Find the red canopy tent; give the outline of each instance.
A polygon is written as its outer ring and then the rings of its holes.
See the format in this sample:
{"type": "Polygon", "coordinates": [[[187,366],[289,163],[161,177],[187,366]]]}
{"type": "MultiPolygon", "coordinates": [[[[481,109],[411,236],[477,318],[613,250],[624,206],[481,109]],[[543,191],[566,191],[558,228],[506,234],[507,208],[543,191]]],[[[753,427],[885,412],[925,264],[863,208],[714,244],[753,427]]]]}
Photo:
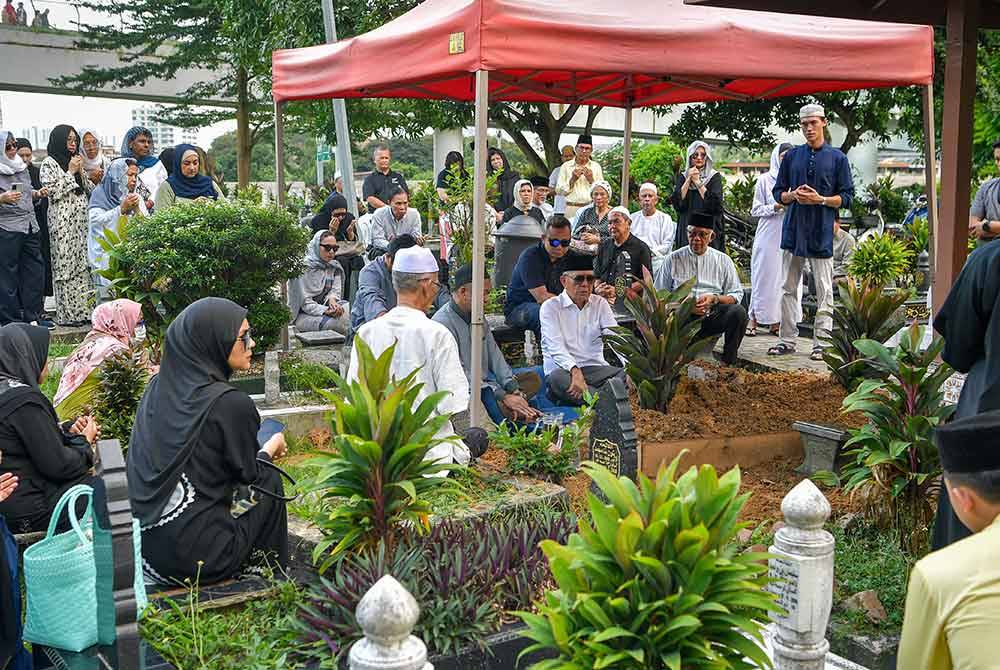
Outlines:
{"type": "MultiPolygon", "coordinates": [[[[484,262],[483,217],[485,190],[487,103],[501,101],[571,103],[631,107],[729,99],[744,100],[840,90],[931,83],[933,72],[933,35],[931,27],[791,16],[776,19],[774,14],[686,6],[682,0],[428,0],[402,16],[370,32],[342,42],[273,52],[273,93],[275,101],[278,198],[284,197],[282,105],[291,100],[364,97],[404,97],[474,101],[476,138],[473,263],[475,267],[473,295],[480,296],[484,262]]],[[[482,302],[473,305],[472,379],[481,379],[482,302]]],[[[625,148],[630,146],[630,121],[626,121],[625,148]]],[[[623,180],[627,180],[628,156],[626,151],[623,180]]],[[[475,402],[473,424],[479,425],[475,402]]]]}

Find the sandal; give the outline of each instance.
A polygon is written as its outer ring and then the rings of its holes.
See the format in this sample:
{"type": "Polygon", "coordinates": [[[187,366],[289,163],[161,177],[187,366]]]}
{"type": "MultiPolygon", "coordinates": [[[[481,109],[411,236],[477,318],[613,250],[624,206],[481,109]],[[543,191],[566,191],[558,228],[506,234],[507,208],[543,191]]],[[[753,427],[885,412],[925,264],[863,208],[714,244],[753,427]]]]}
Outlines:
{"type": "Polygon", "coordinates": [[[820,347],[814,347],[810,355],[810,359],[814,361],[824,361],[823,356],[824,350],[820,347]]]}
{"type": "Polygon", "coordinates": [[[796,351],[795,347],[782,342],[767,350],[767,355],[772,356],[781,356],[795,353],[796,351]]]}
{"type": "Polygon", "coordinates": [[[757,328],[754,326],[748,326],[745,332],[745,336],[748,337],[755,337],[757,334],[757,328]]]}

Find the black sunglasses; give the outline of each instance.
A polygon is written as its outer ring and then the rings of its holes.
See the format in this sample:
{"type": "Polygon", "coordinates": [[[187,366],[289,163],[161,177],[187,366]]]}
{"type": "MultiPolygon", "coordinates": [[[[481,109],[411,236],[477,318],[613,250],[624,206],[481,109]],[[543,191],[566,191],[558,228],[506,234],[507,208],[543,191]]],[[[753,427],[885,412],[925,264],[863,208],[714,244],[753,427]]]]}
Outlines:
{"type": "Polygon", "coordinates": [[[596,282],[596,277],[592,275],[577,275],[572,278],[573,282],[578,285],[581,285],[585,283],[592,283],[596,282]]]}
{"type": "Polygon", "coordinates": [[[339,249],[339,245],[334,245],[320,244],[321,248],[322,248],[328,252],[333,253],[334,253],[339,249]]]}
{"type": "Polygon", "coordinates": [[[250,349],[251,333],[250,329],[247,329],[243,334],[238,336],[238,341],[242,342],[244,349],[246,350],[250,349]]]}
{"type": "Polygon", "coordinates": [[[558,248],[559,246],[568,247],[571,245],[572,240],[550,239],[548,241],[550,245],[555,248],[558,248]]]}

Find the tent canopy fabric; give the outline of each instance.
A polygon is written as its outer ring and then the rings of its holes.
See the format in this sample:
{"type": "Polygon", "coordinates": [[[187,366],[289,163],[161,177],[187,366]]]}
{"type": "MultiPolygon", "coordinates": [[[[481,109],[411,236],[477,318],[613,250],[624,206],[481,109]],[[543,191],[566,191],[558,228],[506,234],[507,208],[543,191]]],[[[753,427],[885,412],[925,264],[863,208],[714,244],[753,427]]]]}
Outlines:
{"type": "Polygon", "coordinates": [[[933,30],[924,26],[780,15],[751,11],[690,6],[679,0],[429,0],[367,34],[336,43],[273,52],[273,95],[276,102],[325,98],[394,97],[474,101],[475,71],[489,70],[490,100],[586,104],[625,107],[732,99],[744,100],[851,89],[931,83],[933,71],[933,30]]]}

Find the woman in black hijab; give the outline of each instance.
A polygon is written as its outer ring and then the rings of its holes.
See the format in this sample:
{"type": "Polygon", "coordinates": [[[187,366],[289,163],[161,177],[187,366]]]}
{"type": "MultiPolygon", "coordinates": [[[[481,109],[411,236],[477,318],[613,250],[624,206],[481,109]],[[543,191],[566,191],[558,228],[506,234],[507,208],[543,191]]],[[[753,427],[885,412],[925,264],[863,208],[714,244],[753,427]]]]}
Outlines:
{"type": "Polygon", "coordinates": [[[515,204],[514,184],[522,178],[517,172],[512,170],[505,154],[499,148],[491,147],[488,151],[488,158],[487,173],[491,175],[500,172],[496,181],[497,199],[493,205],[497,212],[501,213],[515,204]]]}
{"type": "Polygon", "coordinates": [[[18,478],[18,486],[7,499],[0,503],[0,512],[14,533],[45,531],[54,507],[63,493],[71,486],[89,481],[94,458],[92,445],[96,442],[99,427],[91,417],[81,417],[66,432],[61,428],[51,404],[38,387],[47,372],[49,333],[48,329],[15,322],[0,329],[0,472],[11,473],[18,478]]]}
{"type": "Polygon", "coordinates": [[[278,473],[267,465],[285,453],[284,437],[280,433],[258,448],[257,437],[261,419],[251,398],[227,383],[232,371],[249,369],[253,344],[245,309],[228,300],[210,297],[192,303],[173,321],[167,330],[159,374],[152,378],[140,403],[131,438],[127,468],[132,509],[142,526],[143,567],[147,576],[163,584],[199,577],[202,584],[228,579],[248,567],[288,563],[287,518],[284,503],[274,496],[284,495],[278,473]]]}

